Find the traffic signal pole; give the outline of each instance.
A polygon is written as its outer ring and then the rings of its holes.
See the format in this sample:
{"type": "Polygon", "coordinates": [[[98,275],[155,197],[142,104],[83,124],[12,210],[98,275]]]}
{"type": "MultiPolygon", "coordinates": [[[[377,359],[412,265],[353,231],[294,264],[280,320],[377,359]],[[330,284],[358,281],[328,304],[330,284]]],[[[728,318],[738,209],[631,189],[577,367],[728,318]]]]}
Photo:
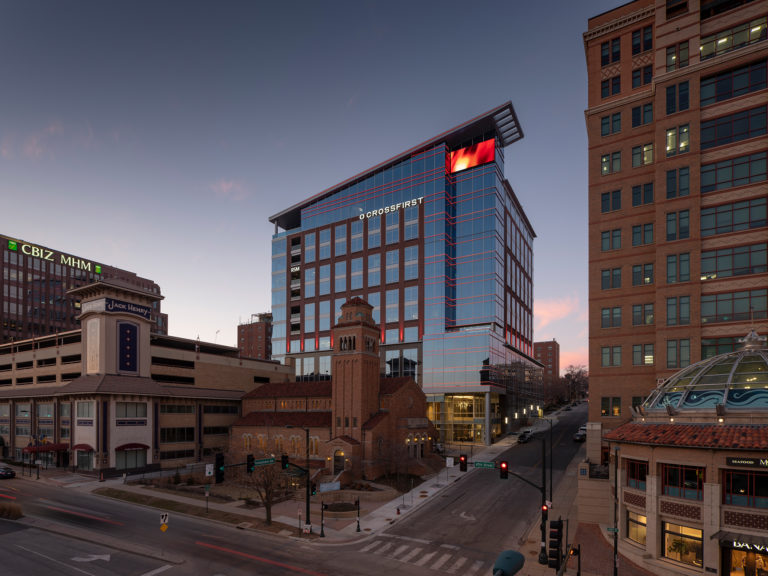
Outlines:
{"type": "Polygon", "coordinates": [[[541,486],[537,485],[529,480],[511,471],[507,467],[507,473],[532,486],[540,491],[541,495],[541,507],[542,513],[540,529],[541,529],[541,540],[539,558],[539,563],[543,565],[548,565],[548,556],[546,548],[546,518],[542,512],[547,509],[546,494],[546,440],[542,437],[542,482],[541,486]]]}

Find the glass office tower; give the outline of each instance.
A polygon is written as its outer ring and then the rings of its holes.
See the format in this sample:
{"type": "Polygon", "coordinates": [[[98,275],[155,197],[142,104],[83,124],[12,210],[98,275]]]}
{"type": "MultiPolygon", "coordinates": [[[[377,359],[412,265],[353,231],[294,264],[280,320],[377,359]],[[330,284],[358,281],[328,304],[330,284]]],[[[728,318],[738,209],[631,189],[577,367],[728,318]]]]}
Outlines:
{"type": "Polygon", "coordinates": [[[535,413],[540,403],[540,365],[532,359],[533,229],[504,175],[504,148],[523,137],[513,107],[508,102],[269,218],[275,226],[272,255],[273,358],[294,360],[297,380],[330,379],[331,328],[347,298],[359,296],[374,306],[374,319],[381,327],[381,372],[389,376],[414,376],[428,396],[430,418],[440,430],[442,441],[488,443],[535,413]]]}

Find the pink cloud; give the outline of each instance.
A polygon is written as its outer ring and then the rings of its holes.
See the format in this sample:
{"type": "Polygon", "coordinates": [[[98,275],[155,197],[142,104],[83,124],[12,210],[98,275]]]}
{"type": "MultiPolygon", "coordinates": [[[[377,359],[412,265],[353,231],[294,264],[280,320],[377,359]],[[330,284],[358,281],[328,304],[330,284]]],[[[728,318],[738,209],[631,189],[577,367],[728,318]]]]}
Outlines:
{"type": "Polygon", "coordinates": [[[28,135],[23,146],[23,153],[26,158],[38,158],[43,155],[44,149],[42,139],[37,135],[28,135]]]}
{"type": "Polygon", "coordinates": [[[231,180],[222,179],[210,185],[210,190],[214,193],[216,197],[228,199],[235,201],[240,201],[250,196],[241,183],[231,180]]]}
{"type": "Polygon", "coordinates": [[[578,298],[574,296],[569,296],[561,299],[539,300],[534,301],[534,322],[536,330],[540,330],[552,323],[570,316],[578,310],[579,302],[578,298]]]}
{"type": "Polygon", "coordinates": [[[560,370],[562,376],[565,373],[569,365],[580,366],[584,366],[588,368],[588,348],[585,346],[580,348],[563,350],[561,347],[560,356],[560,370]]]}
{"type": "Polygon", "coordinates": [[[0,155],[2,158],[9,159],[15,157],[15,149],[14,144],[12,138],[7,136],[3,138],[2,143],[0,143],[0,155]]]}
{"type": "Polygon", "coordinates": [[[46,129],[46,132],[51,135],[60,133],[64,130],[63,129],[61,122],[57,121],[54,121],[50,123],[46,129]]]}

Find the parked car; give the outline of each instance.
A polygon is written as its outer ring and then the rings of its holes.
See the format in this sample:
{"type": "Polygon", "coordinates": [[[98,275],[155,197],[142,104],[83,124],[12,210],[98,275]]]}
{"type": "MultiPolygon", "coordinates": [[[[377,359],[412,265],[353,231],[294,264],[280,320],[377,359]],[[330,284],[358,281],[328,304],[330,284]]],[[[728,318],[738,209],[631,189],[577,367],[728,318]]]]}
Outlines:
{"type": "Polygon", "coordinates": [[[519,435],[518,436],[518,443],[525,443],[529,441],[533,438],[533,430],[531,429],[526,429],[522,431],[521,431],[519,435]]]}
{"type": "Polygon", "coordinates": [[[584,442],[586,439],[586,432],[580,430],[573,434],[573,440],[577,442],[584,442]]]}
{"type": "Polygon", "coordinates": [[[0,478],[14,478],[16,475],[15,471],[11,468],[6,466],[0,466],[0,478]]]}

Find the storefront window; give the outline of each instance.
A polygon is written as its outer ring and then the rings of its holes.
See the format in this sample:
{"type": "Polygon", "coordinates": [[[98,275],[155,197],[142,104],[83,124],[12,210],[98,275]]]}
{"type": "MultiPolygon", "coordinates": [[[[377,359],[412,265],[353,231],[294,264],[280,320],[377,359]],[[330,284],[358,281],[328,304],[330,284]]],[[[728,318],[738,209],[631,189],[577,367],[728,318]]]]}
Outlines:
{"type": "Polygon", "coordinates": [[[702,530],[698,529],[665,522],[663,525],[662,544],[662,552],[665,557],[684,563],[700,567],[702,566],[702,530]]]}
{"type": "Polygon", "coordinates": [[[631,540],[645,546],[646,542],[646,529],[647,517],[630,511],[629,510],[627,517],[627,537],[631,540]]]}
{"type": "Polygon", "coordinates": [[[730,569],[724,573],[730,576],[766,576],[768,573],[768,552],[761,553],[753,550],[740,548],[735,548],[730,550],[730,569]]]}

